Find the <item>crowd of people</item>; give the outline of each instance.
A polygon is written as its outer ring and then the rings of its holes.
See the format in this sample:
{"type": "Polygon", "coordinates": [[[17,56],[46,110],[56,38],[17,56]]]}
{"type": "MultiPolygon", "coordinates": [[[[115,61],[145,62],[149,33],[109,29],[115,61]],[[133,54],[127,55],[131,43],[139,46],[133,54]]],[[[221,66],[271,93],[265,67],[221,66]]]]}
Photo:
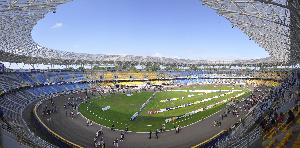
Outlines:
{"type": "MultiPolygon", "coordinates": [[[[104,137],[104,132],[102,127],[102,125],[98,131],[97,130],[94,138],[94,146],[97,147],[101,148],[105,148],[106,144],[103,135],[104,137]]],[[[127,127],[122,131],[120,131],[120,136],[115,138],[114,140],[113,138],[113,143],[111,144],[115,147],[119,147],[119,143],[125,141],[125,134],[129,133],[128,132],[128,127],[127,127]]],[[[117,131],[115,129],[114,123],[111,127],[111,131],[113,132],[117,131]]]]}
{"type": "Polygon", "coordinates": [[[284,123],[287,124],[294,120],[295,118],[295,113],[299,112],[298,111],[298,108],[300,96],[299,91],[299,77],[298,73],[294,73],[289,77],[288,77],[285,81],[280,84],[282,85],[271,90],[270,91],[269,95],[265,99],[258,109],[264,113],[260,114],[259,119],[260,124],[264,131],[268,131],[269,130],[280,123],[284,123]]]}
{"type": "Polygon", "coordinates": [[[85,101],[86,100],[86,96],[85,98],[79,97],[68,97],[66,101],[63,106],[65,110],[66,117],[70,116],[73,119],[79,115],[78,107],[80,103],[85,101]]]}
{"type": "Polygon", "coordinates": [[[227,119],[225,118],[231,118],[229,119],[235,118],[239,119],[240,122],[242,119],[243,118],[239,115],[243,114],[241,113],[246,114],[249,110],[249,109],[246,103],[246,99],[247,101],[246,97],[244,100],[233,100],[229,103],[228,103],[223,112],[220,113],[219,117],[218,119],[213,121],[213,126],[218,127],[220,127],[222,124],[223,120],[227,119]]]}
{"type": "Polygon", "coordinates": [[[245,107],[249,112],[243,122],[242,126],[237,126],[242,128],[231,129],[232,132],[228,138],[222,142],[217,144],[225,145],[231,143],[232,146],[234,142],[235,143],[241,143],[241,138],[247,134],[248,129],[255,125],[259,125],[264,133],[266,133],[276,126],[281,125],[287,125],[295,121],[295,117],[298,115],[299,111],[298,109],[300,96],[299,91],[300,85],[300,72],[295,70],[289,73],[286,73],[288,76],[280,82],[280,85],[275,87],[265,86],[256,86],[253,91],[252,96],[245,100],[246,104],[245,107]]]}
{"type": "MultiPolygon", "coordinates": [[[[57,113],[57,107],[54,102],[52,97],[51,99],[50,97],[49,102],[49,104],[47,104],[43,107],[42,112],[43,116],[49,116],[50,118],[51,114],[56,113],[57,113]]],[[[51,120],[51,118],[48,119],[51,120]]]]}
{"type": "MultiPolygon", "coordinates": [[[[73,94],[73,96],[67,98],[64,102],[63,107],[65,114],[66,117],[69,117],[73,119],[79,116],[78,105],[82,102],[87,99],[85,95],[85,97],[79,95],[80,93],[81,92],[76,92],[78,93],[73,94]]],[[[47,118],[48,121],[51,121],[51,116],[56,113],[58,112],[59,106],[58,108],[55,102],[55,98],[59,95],[54,95],[50,97],[45,101],[42,103],[44,104],[42,107],[42,113],[43,117],[47,118]]],[[[65,95],[70,95],[70,93],[66,93],[65,95]]]]}

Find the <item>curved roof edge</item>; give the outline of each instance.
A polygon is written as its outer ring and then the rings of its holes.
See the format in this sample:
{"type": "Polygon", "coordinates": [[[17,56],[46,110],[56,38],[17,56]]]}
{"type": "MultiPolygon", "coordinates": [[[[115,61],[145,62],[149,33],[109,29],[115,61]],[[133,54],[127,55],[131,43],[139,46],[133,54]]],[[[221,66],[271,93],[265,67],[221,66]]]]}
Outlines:
{"type": "Polygon", "coordinates": [[[203,5],[205,5],[216,11],[219,15],[224,17],[232,23],[232,27],[237,27],[249,37],[249,39],[255,41],[258,45],[266,50],[271,56],[274,60],[285,63],[296,64],[300,62],[300,0],[202,0],[203,5]]]}
{"type": "MultiPolygon", "coordinates": [[[[31,31],[38,21],[44,18],[47,13],[52,12],[56,13],[56,7],[61,4],[71,1],[72,0],[41,0],[37,1],[31,0],[4,0],[0,2],[0,22],[1,20],[0,29],[0,48],[1,56],[0,58],[2,62],[12,62],[17,63],[19,62],[31,64],[56,64],[61,65],[70,64],[84,64],[127,63],[143,64],[144,63],[158,63],[164,65],[170,65],[211,64],[222,63],[222,61],[193,60],[159,57],[153,57],[149,56],[145,57],[141,56],[125,55],[114,55],[92,54],[68,52],[51,49],[41,46],[34,42],[31,35],[31,31]]],[[[262,59],[248,60],[236,60],[224,63],[231,64],[251,64],[266,63],[281,64],[289,60],[287,59],[286,54],[288,50],[287,47],[278,54],[273,54],[280,49],[272,50],[266,48],[272,57],[262,59]]],[[[207,4],[209,4],[204,0],[202,1],[207,4]]],[[[212,2],[214,0],[208,0],[212,2]]]]}

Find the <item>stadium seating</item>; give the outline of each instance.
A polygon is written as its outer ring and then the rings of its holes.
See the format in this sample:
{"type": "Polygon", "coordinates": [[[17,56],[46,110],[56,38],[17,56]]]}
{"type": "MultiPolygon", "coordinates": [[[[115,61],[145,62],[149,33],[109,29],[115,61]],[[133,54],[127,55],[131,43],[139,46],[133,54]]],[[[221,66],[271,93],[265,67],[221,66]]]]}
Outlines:
{"type": "Polygon", "coordinates": [[[89,88],[89,84],[84,82],[87,80],[82,73],[64,72],[59,73],[55,72],[40,73],[18,72],[14,73],[2,73],[0,77],[0,93],[1,91],[0,100],[0,107],[3,112],[4,116],[6,120],[10,125],[14,131],[7,131],[10,132],[17,133],[26,139],[30,139],[36,142],[33,143],[42,145],[47,144],[37,137],[33,137],[32,133],[28,133],[27,127],[22,118],[22,113],[26,106],[32,102],[37,100],[43,97],[47,97],[56,94],[71,91],[85,90],[89,88]]]}
{"type": "MultiPolygon", "coordinates": [[[[22,72],[2,73],[0,77],[0,108],[4,111],[4,116],[10,124],[15,125],[26,136],[32,138],[30,133],[27,131],[22,118],[22,113],[25,107],[31,103],[42,98],[48,97],[52,95],[66,92],[84,90],[91,88],[108,88],[115,85],[132,86],[141,86],[149,83],[153,85],[172,84],[181,84],[185,85],[190,84],[197,84],[201,83],[206,84],[216,83],[225,84],[235,84],[246,83],[250,85],[260,85],[274,87],[276,91],[282,92],[287,91],[292,84],[289,82],[280,84],[274,79],[281,79],[281,77],[286,77],[290,75],[286,73],[281,74],[277,72],[271,74],[267,73],[254,74],[247,71],[234,73],[233,72],[207,71],[204,70],[200,71],[177,71],[169,72],[171,71],[159,72],[148,72],[144,71],[140,72],[64,72],[22,72]],[[239,78],[242,77],[253,78],[253,76],[267,78],[272,80],[254,80],[232,79],[226,79],[229,77],[235,77],[239,78]],[[109,81],[93,83],[96,80],[107,80],[109,81]],[[280,90],[276,90],[277,86],[280,90]],[[160,80],[162,79],[168,79],[166,80],[160,80]]],[[[265,101],[260,105],[264,108],[271,107],[271,101],[265,101]]],[[[268,134],[269,139],[277,135],[277,129],[268,134]]],[[[287,138],[283,139],[281,143],[285,143],[290,138],[288,133],[287,138]]],[[[277,142],[271,142],[270,145],[274,146],[277,142]]],[[[281,127],[282,131],[289,129],[287,128],[281,127]]]]}
{"type": "MultiPolygon", "coordinates": [[[[300,147],[300,136],[299,134],[296,140],[295,140],[292,147],[295,148],[296,148],[300,147]]],[[[300,120],[299,118],[298,121],[300,120]]]]}
{"type": "Polygon", "coordinates": [[[57,72],[37,73],[21,72],[15,73],[6,73],[0,74],[0,84],[1,88],[0,91],[6,92],[10,90],[12,90],[23,87],[28,86],[44,85],[49,84],[65,82],[65,83],[70,82],[76,82],[85,81],[88,79],[84,77],[83,73],[73,73],[67,72],[69,73],[63,72],[57,72]]]}

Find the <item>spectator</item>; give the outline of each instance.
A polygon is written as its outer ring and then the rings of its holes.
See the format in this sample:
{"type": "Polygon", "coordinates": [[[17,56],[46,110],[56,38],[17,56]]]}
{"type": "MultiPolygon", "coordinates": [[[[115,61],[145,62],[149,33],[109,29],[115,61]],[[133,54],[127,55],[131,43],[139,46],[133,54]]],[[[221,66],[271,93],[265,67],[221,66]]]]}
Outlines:
{"type": "Polygon", "coordinates": [[[283,123],[284,121],[284,114],[282,112],[278,115],[277,120],[278,123],[283,123]]]}
{"type": "Polygon", "coordinates": [[[295,118],[294,114],[290,109],[288,112],[288,117],[286,123],[287,124],[294,120],[295,118]]]}
{"type": "Polygon", "coordinates": [[[152,137],[152,130],[150,130],[149,135],[149,139],[153,138],[152,137]]]}
{"type": "Polygon", "coordinates": [[[159,129],[157,129],[155,133],[156,137],[156,139],[158,139],[159,129]]]}
{"type": "Polygon", "coordinates": [[[115,131],[115,126],[116,125],[112,124],[111,129],[111,131],[115,131]]]}
{"type": "Polygon", "coordinates": [[[126,126],[125,131],[125,133],[128,133],[128,126],[126,126]]]}
{"type": "Polygon", "coordinates": [[[120,139],[120,141],[124,141],[125,136],[123,132],[121,132],[120,139]]]}

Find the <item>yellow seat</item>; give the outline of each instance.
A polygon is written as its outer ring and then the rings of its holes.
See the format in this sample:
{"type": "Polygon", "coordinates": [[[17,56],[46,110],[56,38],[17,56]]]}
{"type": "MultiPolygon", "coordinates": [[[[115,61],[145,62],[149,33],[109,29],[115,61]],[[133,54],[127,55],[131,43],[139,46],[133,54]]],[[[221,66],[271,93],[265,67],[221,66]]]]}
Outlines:
{"type": "Polygon", "coordinates": [[[276,141],[277,140],[273,140],[265,147],[268,148],[272,148],[274,145],[276,141]]]}

